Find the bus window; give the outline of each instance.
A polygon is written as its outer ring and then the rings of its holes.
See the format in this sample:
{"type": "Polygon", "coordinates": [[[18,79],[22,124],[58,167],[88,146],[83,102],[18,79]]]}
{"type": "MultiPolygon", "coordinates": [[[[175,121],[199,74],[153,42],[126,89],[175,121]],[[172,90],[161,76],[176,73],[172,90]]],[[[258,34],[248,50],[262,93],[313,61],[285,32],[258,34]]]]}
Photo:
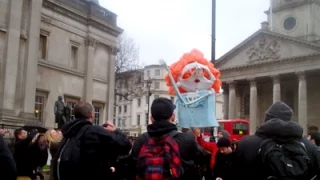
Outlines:
{"type": "Polygon", "coordinates": [[[224,130],[224,123],[219,123],[219,130],[224,130]]]}
{"type": "Polygon", "coordinates": [[[249,128],[247,123],[235,123],[237,122],[233,123],[233,134],[236,135],[247,135],[249,132],[249,128]]]}

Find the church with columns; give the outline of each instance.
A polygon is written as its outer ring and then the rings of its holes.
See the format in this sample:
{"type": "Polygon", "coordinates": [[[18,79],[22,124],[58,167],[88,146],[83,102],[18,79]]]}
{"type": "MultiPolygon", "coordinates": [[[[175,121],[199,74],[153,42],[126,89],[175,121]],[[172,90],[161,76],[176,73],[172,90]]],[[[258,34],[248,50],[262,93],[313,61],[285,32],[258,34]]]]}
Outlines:
{"type": "Polygon", "coordinates": [[[265,113],[269,106],[278,101],[282,101],[288,104],[294,110],[293,120],[297,121],[303,128],[305,134],[309,126],[315,126],[320,127],[320,29],[320,0],[272,0],[271,6],[266,13],[269,21],[261,23],[261,28],[253,34],[216,61],[217,68],[221,70],[222,76],[224,95],[224,119],[247,119],[250,123],[250,134],[254,133],[256,129],[264,122],[265,113]]]}
{"type": "Polygon", "coordinates": [[[107,119],[112,119],[114,110],[115,56],[117,52],[117,38],[123,31],[117,24],[117,15],[110,11],[100,6],[98,0],[0,0],[0,125],[18,127],[27,123],[42,124],[47,127],[55,127],[54,105],[59,96],[63,97],[64,103],[69,106],[73,118],[73,108],[77,102],[82,101],[92,102],[95,109],[94,124],[101,124],[107,119]]]}

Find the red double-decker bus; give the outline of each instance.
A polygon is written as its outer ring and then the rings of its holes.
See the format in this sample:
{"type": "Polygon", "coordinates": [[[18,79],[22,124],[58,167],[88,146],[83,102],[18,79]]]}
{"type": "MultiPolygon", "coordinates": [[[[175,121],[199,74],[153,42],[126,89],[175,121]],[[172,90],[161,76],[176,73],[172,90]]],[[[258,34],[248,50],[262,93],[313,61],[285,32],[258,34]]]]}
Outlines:
{"type": "Polygon", "coordinates": [[[249,131],[250,127],[249,122],[248,120],[240,119],[233,119],[229,120],[218,120],[219,124],[219,129],[222,130],[222,129],[228,131],[230,135],[230,139],[233,140],[239,140],[245,136],[249,135],[249,131]]]}
{"type": "MultiPolygon", "coordinates": [[[[238,141],[239,140],[245,136],[249,135],[249,126],[250,128],[249,122],[248,120],[240,119],[233,119],[229,120],[218,120],[220,130],[226,130],[230,135],[230,140],[234,141],[238,141]]],[[[207,127],[205,128],[201,128],[204,138],[207,138],[205,139],[212,137],[214,134],[214,128],[212,127],[207,127]]]]}

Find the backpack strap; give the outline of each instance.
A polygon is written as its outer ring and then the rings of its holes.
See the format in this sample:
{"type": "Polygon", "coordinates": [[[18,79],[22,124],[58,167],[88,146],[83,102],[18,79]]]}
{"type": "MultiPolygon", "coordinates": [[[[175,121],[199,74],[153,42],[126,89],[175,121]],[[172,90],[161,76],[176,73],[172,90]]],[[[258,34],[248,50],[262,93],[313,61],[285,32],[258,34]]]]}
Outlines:
{"type": "MultiPolygon", "coordinates": [[[[66,147],[68,144],[70,139],[73,138],[72,136],[71,138],[67,138],[65,141],[65,142],[62,146],[61,150],[60,150],[57,162],[57,179],[60,180],[60,163],[61,157],[63,153],[64,152],[66,147]]],[[[76,136],[75,135],[76,141],[81,139],[82,137],[88,129],[89,129],[90,125],[86,125],[86,126],[80,128],[80,132],[79,130],[80,134],[79,132],[76,136]]]]}
{"type": "MultiPolygon", "coordinates": [[[[168,135],[172,138],[173,138],[177,135],[181,133],[176,130],[174,130],[170,132],[166,135],[168,135]]],[[[148,132],[146,132],[141,135],[147,140],[150,138],[150,134],[149,136],[148,132]]]]}
{"type": "Polygon", "coordinates": [[[173,138],[179,134],[181,133],[176,130],[174,130],[172,131],[168,134],[171,138],[173,138]]]}

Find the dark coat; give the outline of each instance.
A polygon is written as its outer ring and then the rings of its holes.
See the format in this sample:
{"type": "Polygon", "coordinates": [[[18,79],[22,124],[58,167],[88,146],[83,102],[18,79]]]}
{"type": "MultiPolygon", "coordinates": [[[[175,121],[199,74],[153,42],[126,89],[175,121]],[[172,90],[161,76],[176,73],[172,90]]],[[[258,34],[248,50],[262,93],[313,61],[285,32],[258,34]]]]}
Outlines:
{"type": "Polygon", "coordinates": [[[11,180],[15,180],[17,171],[15,162],[6,142],[5,141],[2,135],[0,135],[0,173],[1,179],[11,180]]]}
{"type": "MultiPolygon", "coordinates": [[[[199,148],[194,135],[191,133],[179,133],[179,134],[173,137],[173,138],[177,143],[179,147],[180,153],[185,171],[185,173],[182,179],[195,179],[189,174],[187,174],[192,172],[191,171],[187,169],[193,168],[193,167],[198,159],[202,159],[203,153],[203,149],[199,148]]],[[[176,131],[177,129],[176,125],[169,123],[171,122],[165,121],[156,121],[155,123],[148,126],[147,130],[148,136],[145,135],[142,135],[138,137],[134,143],[131,155],[133,160],[133,165],[135,165],[131,168],[134,168],[136,163],[135,163],[138,157],[140,150],[144,144],[148,141],[148,137],[149,135],[150,137],[157,136],[155,137],[160,137],[173,131],[176,131]]],[[[132,178],[133,180],[136,173],[135,173],[136,172],[132,173],[132,178]]]]}
{"type": "Polygon", "coordinates": [[[227,155],[221,154],[223,153],[217,152],[215,160],[216,160],[214,168],[214,173],[213,173],[215,178],[213,179],[215,179],[218,177],[222,178],[224,180],[230,180],[237,179],[232,172],[233,172],[234,165],[233,165],[235,158],[234,159],[235,155],[234,153],[231,153],[227,155]]]}
{"type": "MultiPolygon", "coordinates": [[[[65,143],[67,138],[73,138],[79,133],[83,134],[80,141],[80,155],[79,159],[80,163],[80,169],[76,169],[77,174],[70,174],[70,179],[94,179],[98,180],[107,179],[110,174],[110,167],[109,160],[119,156],[128,154],[131,148],[131,143],[125,135],[119,131],[112,132],[106,131],[103,127],[92,125],[92,123],[87,120],[83,119],[77,119],[69,122],[63,126],[62,131],[64,138],[58,151],[56,157],[58,157],[65,143]]],[[[55,178],[57,178],[57,170],[56,165],[54,169],[55,178]]],[[[56,164],[57,158],[55,158],[54,164],[56,164]]],[[[65,174],[64,177],[68,177],[68,174],[65,174]]]]}
{"type": "Polygon", "coordinates": [[[309,158],[312,160],[313,167],[312,171],[320,173],[320,154],[315,146],[311,144],[311,142],[304,138],[302,138],[302,134],[303,130],[301,126],[297,122],[293,121],[286,121],[275,118],[272,119],[267,121],[256,131],[255,135],[248,136],[240,140],[236,149],[235,153],[236,157],[235,166],[235,176],[238,179],[245,179],[250,180],[263,179],[264,170],[262,167],[258,153],[261,144],[264,139],[268,138],[272,138],[283,142],[293,140],[300,140],[305,144],[309,158]]]}
{"type": "Polygon", "coordinates": [[[32,161],[31,165],[32,164],[34,169],[37,169],[38,167],[42,167],[46,165],[48,158],[48,146],[46,145],[43,146],[45,147],[39,147],[41,146],[37,143],[36,143],[31,146],[32,161]]]}
{"type": "Polygon", "coordinates": [[[32,152],[31,149],[32,149],[31,142],[36,133],[37,132],[32,132],[26,139],[22,140],[16,140],[14,149],[14,153],[13,156],[16,163],[17,171],[17,175],[20,176],[27,176],[32,177],[33,175],[33,168],[31,165],[32,158],[31,153],[32,152]]]}

